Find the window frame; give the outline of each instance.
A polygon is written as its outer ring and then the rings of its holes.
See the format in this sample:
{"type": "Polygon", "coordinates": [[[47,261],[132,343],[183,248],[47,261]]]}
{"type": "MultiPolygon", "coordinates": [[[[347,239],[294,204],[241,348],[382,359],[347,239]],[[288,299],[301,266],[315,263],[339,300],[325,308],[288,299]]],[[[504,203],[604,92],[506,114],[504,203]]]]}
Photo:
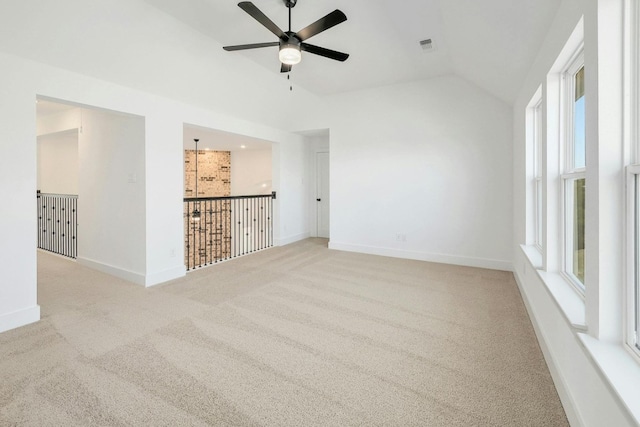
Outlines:
{"type": "Polygon", "coordinates": [[[630,163],[625,169],[626,183],[626,233],[627,238],[626,247],[626,277],[624,337],[625,346],[640,362],[640,6],[634,2],[630,2],[631,23],[630,30],[627,35],[630,39],[630,48],[627,52],[630,59],[626,71],[628,75],[625,83],[629,86],[630,95],[627,114],[628,122],[629,157],[630,163]]]}
{"type": "Polygon", "coordinates": [[[585,66],[584,55],[584,44],[581,43],[562,72],[562,84],[561,115],[562,137],[560,151],[562,170],[560,178],[561,210],[560,224],[562,228],[561,269],[561,274],[576,290],[584,298],[586,288],[585,284],[573,273],[573,243],[574,239],[573,208],[573,199],[574,195],[573,186],[576,180],[586,179],[586,166],[576,168],[574,163],[575,157],[574,120],[575,106],[575,75],[585,66]]]}
{"type": "Polygon", "coordinates": [[[533,148],[532,146],[533,164],[533,204],[534,246],[541,254],[543,251],[544,242],[543,227],[543,166],[543,148],[543,129],[542,122],[543,118],[542,97],[534,103],[532,110],[532,129],[533,133],[532,138],[533,148]]]}
{"type": "Polygon", "coordinates": [[[625,336],[625,342],[627,346],[636,356],[640,358],[640,164],[635,163],[626,167],[627,209],[627,236],[629,237],[627,243],[627,270],[625,336]]]}

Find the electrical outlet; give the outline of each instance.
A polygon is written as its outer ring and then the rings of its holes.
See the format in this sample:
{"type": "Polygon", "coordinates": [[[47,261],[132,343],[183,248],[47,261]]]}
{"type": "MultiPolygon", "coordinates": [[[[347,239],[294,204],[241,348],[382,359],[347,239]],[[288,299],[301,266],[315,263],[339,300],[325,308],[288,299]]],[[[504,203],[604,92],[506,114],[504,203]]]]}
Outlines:
{"type": "Polygon", "coordinates": [[[396,241],[401,242],[406,242],[406,234],[401,233],[397,233],[396,236],[396,241]]]}
{"type": "Polygon", "coordinates": [[[172,248],[170,251],[170,257],[174,258],[175,256],[176,258],[176,252],[175,248],[172,248]]]}

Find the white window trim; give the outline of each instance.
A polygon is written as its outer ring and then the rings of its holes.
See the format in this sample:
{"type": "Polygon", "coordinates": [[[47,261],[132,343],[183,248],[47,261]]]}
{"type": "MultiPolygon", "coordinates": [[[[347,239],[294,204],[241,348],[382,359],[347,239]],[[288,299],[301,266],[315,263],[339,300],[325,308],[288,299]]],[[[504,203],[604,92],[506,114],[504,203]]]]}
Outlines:
{"type": "Polygon", "coordinates": [[[637,206],[639,190],[637,186],[640,185],[640,165],[636,164],[627,167],[626,179],[627,207],[626,217],[627,217],[626,225],[628,231],[627,236],[631,237],[627,239],[626,282],[625,327],[625,341],[627,349],[640,360],[640,347],[638,327],[640,328],[639,320],[637,315],[638,305],[638,281],[640,278],[640,264],[638,261],[640,243],[637,239],[638,233],[637,227],[638,221],[637,215],[640,215],[636,206],[637,206]]]}
{"type": "Polygon", "coordinates": [[[542,158],[543,152],[542,148],[543,142],[543,129],[542,122],[543,116],[542,97],[535,104],[532,109],[533,125],[533,173],[534,177],[533,182],[533,211],[534,221],[534,247],[542,254],[544,241],[543,231],[543,206],[544,202],[543,197],[543,175],[542,158]],[[542,195],[538,200],[538,194],[542,195]]]}
{"type": "Polygon", "coordinates": [[[629,42],[626,54],[630,59],[625,70],[625,85],[629,88],[630,98],[626,100],[626,118],[628,122],[626,139],[630,141],[629,158],[632,164],[626,167],[626,232],[625,283],[624,326],[625,348],[635,357],[636,361],[640,361],[640,235],[638,228],[640,212],[638,208],[640,193],[640,140],[640,6],[635,2],[628,2],[627,7],[630,16],[627,22],[627,32],[625,36],[629,42]]]}
{"type": "Polygon", "coordinates": [[[573,245],[573,228],[572,224],[573,212],[573,207],[568,198],[573,192],[568,190],[569,183],[579,179],[586,178],[585,167],[574,168],[574,146],[573,142],[574,132],[573,120],[574,110],[574,95],[575,87],[573,83],[573,77],[584,65],[584,45],[582,42],[572,56],[564,70],[561,77],[562,86],[561,91],[562,95],[560,121],[562,138],[560,150],[560,157],[563,173],[560,180],[561,190],[560,188],[561,199],[560,220],[562,240],[560,254],[561,276],[565,278],[584,300],[585,286],[572,272],[573,262],[573,253],[571,249],[573,245]]]}
{"type": "Polygon", "coordinates": [[[534,246],[541,254],[543,251],[544,240],[543,227],[543,219],[544,211],[543,207],[544,201],[544,193],[542,176],[534,177],[534,184],[533,195],[535,200],[534,205],[535,212],[534,213],[534,246]],[[538,194],[540,194],[540,199],[538,199],[538,194]]]}

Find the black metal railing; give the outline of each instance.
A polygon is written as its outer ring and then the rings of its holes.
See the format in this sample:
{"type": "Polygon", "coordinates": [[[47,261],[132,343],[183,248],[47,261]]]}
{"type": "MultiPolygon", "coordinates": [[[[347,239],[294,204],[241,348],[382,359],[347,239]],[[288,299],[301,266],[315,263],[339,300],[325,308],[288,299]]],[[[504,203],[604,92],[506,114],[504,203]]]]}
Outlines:
{"type": "Polygon", "coordinates": [[[235,196],[207,198],[184,198],[185,253],[185,264],[188,271],[267,248],[273,246],[273,229],[272,225],[273,213],[273,199],[276,194],[268,195],[235,196]]]}
{"type": "Polygon", "coordinates": [[[67,195],[43,193],[37,192],[37,199],[38,223],[38,248],[72,258],[77,258],[77,195],[67,195]]]}

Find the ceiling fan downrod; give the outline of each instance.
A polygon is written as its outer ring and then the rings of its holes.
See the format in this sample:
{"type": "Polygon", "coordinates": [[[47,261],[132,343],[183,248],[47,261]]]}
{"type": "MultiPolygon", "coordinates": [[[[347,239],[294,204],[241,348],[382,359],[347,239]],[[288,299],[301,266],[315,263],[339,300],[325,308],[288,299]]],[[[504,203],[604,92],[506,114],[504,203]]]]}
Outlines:
{"type": "Polygon", "coordinates": [[[292,32],[291,28],[292,26],[291,21],[292,23],[291,14],[292,16],[291,12],[292,8],[297,4],[297,0],[284,0],[285,5],[288,9],[289,28],[288,33],[292,32]]]}

